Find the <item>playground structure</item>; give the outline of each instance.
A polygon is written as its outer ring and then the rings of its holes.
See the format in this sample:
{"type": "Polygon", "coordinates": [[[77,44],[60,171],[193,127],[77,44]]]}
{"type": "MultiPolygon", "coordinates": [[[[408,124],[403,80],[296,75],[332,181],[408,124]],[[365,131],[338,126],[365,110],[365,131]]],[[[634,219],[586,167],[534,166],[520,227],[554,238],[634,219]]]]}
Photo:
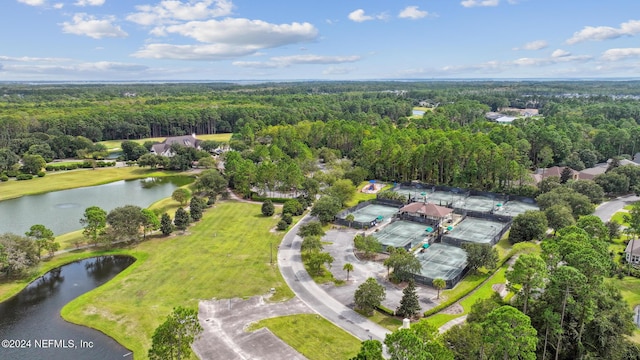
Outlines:
{"type": "Polygon", "coordinates": [[[360,190],[363,193],[369,194],[373,194],[377,193],[384,188],[385,184],[383,183],[379,183],[372,180],[367,184],[360,190]]]}

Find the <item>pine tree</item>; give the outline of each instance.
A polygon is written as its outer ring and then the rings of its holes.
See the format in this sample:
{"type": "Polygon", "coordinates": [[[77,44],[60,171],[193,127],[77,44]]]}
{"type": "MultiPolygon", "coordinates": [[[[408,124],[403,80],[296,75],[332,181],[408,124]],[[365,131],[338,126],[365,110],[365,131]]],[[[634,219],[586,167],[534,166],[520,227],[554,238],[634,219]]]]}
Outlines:
{"type": "Polygon", "coordinates": [[[195,196],[191,198],[189,207],[189,211],[191,219],[195,222],[200,220],[202,218],[203,214],[203,210],[205,205],[203,200],[200,198],[195,196]]]}
{"type": "Polygon", "coordinates": [[[414,279],[410,279],[408,285],[403,291],[403,296],[400,302],[400,306],[397,308],[396,312],[397,314],[406,318],[411,318],[417,315],[421,310],[418,295],[416,289],[414,279]]]}
{"type": "Polygon", "coordinates": [[[171,234],[173,231],[173,225],[170,217],[166,212],[162,214],[161,219],[161,224],[160,229],[163,235],[167,236],[171,234]]]}
{"type": "Polygon", "coordinates": [[[175,213],[174,220],[174,224],[177,229],[184,231],[188,226],[190,222],[190,218],[189,213],[182,208],[178,208],[175,213]]]}

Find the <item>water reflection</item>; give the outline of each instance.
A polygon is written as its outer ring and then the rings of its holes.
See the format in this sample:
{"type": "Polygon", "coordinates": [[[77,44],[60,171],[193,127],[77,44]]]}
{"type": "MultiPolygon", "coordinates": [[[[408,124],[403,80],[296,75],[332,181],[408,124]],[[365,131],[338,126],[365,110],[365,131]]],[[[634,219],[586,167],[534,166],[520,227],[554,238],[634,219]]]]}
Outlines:
{"type": "Polygon", "coordinates": [[[0,359],[97,359],[120,359],[129,351],[109,337],[95,330],[65,322],[59,315],[61,308],[76,297],[105,283],[134,262],[134,258],[122,256],[105,256],[75,262],[49,272],[29,285],[15,297],[0,304],[0,339],[20,339],[31,340],[31,348],[8,348],[0,349],[0,359]],[[43,339],[63,340],[67,346],[72,339],[76,345],[83,341],[93,343],[91,348],[66,347],[45,348],[35,347],[35,341],[43,339]]]}

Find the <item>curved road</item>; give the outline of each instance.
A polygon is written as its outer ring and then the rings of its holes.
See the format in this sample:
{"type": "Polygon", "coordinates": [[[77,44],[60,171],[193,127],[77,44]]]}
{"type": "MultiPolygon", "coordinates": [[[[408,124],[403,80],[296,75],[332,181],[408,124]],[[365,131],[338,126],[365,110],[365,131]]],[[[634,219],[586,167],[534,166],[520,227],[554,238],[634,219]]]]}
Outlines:
{"type": "Polygon", "coordinates": [[[612,200],[601,204],[595,209],[594,215],[598,216],[603,222],[609,221],[614,214],[625,206],[631,204],[640,200],[640,197],[635,195],[625,195],[612,200]]]}
{"type": "Polygon", "coordinates": [[[372,322],[336,300],[315,283],[304,268],[300,253],[302,238],[297,235],[298,227],[310,221],[311,217],[307,214],[285,235],[280,245],[278,253],[278,265],[281,273],[288,285],[299,298],[317,313],[361,340],[378,340],[383,342],[388,330],[372,322]]]}

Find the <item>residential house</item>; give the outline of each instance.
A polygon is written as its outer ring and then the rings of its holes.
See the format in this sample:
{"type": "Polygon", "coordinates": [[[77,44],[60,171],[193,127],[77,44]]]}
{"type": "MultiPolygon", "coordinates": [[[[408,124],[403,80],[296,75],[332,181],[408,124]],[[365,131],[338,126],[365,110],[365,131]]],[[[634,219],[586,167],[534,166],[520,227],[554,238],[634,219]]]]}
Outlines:
{"type": "Polygon", "coordinates": [[[170,149],[173,144],[178,144],[182,146],[190,147],[195,148],[199,150],[200,148],[199,144],[201,141],[196,138],[196,134],[189,135],[172,137],[166,138],[163,142],[158,144],[154,144],[151,149],[151,153],[167,157],[171,157],[176,154],[170,149]]]}
{"type": "Polygon", "coordinates": [[[628,262],[632,264],[639,265],[640,265],[640,240],[631,240],[627,245],[626,249],[625,250],[625,257],[627,261],[628,262]]]}

